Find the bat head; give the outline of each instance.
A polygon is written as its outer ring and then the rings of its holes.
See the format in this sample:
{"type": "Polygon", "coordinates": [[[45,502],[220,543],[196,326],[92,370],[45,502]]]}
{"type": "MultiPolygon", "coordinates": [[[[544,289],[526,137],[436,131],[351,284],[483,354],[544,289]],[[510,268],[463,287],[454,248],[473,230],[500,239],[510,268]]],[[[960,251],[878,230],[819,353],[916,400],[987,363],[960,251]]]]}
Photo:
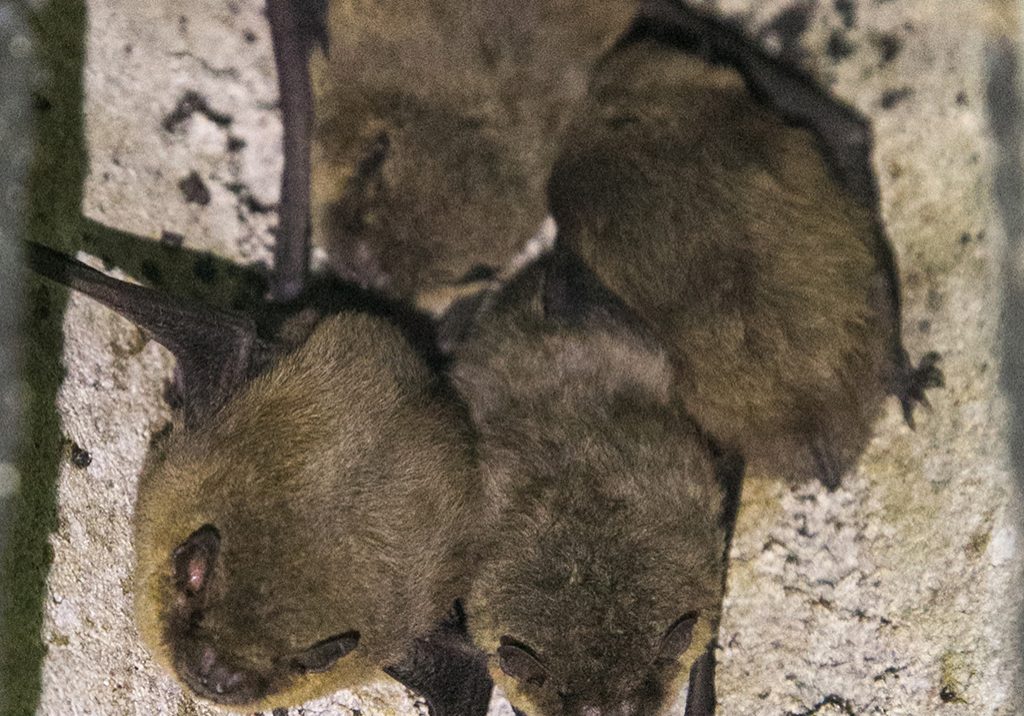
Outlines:
{"type": "Polygon", "coordinates": [[[152,449],[139,483],[134,516],[134,607],[140,635],[155,659],[197,695],[230,708],[251,711],[297,704],[368,678],[381,667],[402,660],[415,637],[428,633],[445,615],[464,588],[464,562],[475,537],[471,515],[479,506],[479,488],[463,415],[397,327],[377,316],[344,312],[322,319],[299,345],[284,353],[256,336],[251,320],[175,300],[146,288],[116,281],[60,254],[33,245],[28,254],[35,270],[100,300],[131,319],[175,354],[184,403],[182,423],[152,449]]]}
{"type": "Polygon", "coordinates": [[[613,716],[659,714],[673,701],[696,658],[706,650],[717,622],[722,594],[725,498],[714,454],[673,393],[674,371],[663,350],[572,255],[558,251],[522,273],[491,302],[456,353],[456,384],[465,395],[481,436],[479,450],[490,512],[489,543],[466,604],[469,626],[476,642],[490,655],[492,676],[516,707],[533,716],[613,716]]]}
{"type": "Polygon", "coordinates": [[[335,270],[354,281],[408,299],[419,290],[454,284],[503,266],[540,225],[546,215],[545,182],[557,148],[559,132],[586,91],[590,67],[629,26],[638,4],[632,0],[602,0],[581,5],[563,0],[533,0],[512,4],[490,0],[462,3],[416,2],[331,3],[328,13],[329,54],[314,57],[312,69],[315,103],[312,185],[314,232],[330,249],[335,270]]]}

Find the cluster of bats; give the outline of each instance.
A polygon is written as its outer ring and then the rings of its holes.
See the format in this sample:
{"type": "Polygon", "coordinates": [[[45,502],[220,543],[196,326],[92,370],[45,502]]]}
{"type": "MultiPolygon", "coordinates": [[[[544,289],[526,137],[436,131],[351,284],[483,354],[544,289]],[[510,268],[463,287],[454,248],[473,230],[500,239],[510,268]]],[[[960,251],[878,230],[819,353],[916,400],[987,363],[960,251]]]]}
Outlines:
{"type": "Polygon", "coordinates": [[[935,353],[912,365],[901,343],[898,274],[880,221],[867,124],[801,75],[759,51],[731,27],[674,0],[470,0],[268,0],[285,124],[285,167],[272,303],[288,314],[269,335],[252,316],[219,311],[115,280],[42,246],[29,247],[32,268],[123,313],[175,354],[182,400],[180,422],[152,453],[140,481],[135,517],[135,606],[140,634],[158,661],[194,694],[226,707],[247,712],[285,707],[388,673],[424,696],[434,716],[484,715],[494,679],[527,716],[637,716],[662,713],[689,679],[688,714],[713,712],[713,648],[723,593],[727,549],[742,473],[750,468],[835,486],[863,449],[886,395],[901,399],[908,423],[927,389],[942,383],[935,353]],[[305,303],[310,234],[328,248],[334,273],[371,291],[385,304],[418,306],[435,342],[383,311],[310,311],[305,303]],[[550,213],[558,229],[552,250],[510,277],[500,271],[550,213]]]}

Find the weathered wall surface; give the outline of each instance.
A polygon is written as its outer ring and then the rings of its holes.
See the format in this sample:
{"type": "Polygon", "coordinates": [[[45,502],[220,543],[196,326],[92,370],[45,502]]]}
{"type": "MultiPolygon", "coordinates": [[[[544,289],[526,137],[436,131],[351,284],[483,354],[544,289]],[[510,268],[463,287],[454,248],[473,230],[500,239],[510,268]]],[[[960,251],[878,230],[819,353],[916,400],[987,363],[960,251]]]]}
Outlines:
{"type": "MultiPolygon", "coordinates": [[[[992,34],[988,4],[926,0],[722,0],[717,7],[739,18],[769,46],[800,54],[802,63],[842,98],[873,118],[884,214],[904,279],[906,343],[913,357],[940,350],[949,388],[932,393],[933,411],[919,413],[917,432],[909,431],[892,404],[858,470],[832,495],[813,485],[794,490],[753,476],[745,491],[733,552],[717,680],[722,714],[1018,714],[1013,695],[1015,612],[1021,586],[1006,425],[1008,410],[998,391],[1000,268],[1004,237],[992,203],[993,148],[985,112],[986,46],[992,34]]],[[[85,82],[85,134],[90,157],[83,212],[103,224],[245,262],[267,259],[280,164],[278,119],[269,38],[259,0],[91,0],[85,82]]],[[[64,316],[66,378],[57,401],[68,446],[59,470],[57,531],[51,538],[54,557],[45,597],[42,714],[207,714],[154,667],[137,642],[129,611],[130,517],[135,481],[150,439],[169,419],[160,395],[171,370],[170,358],[126,322],[76,296],[64,316]]],[[[420,709],[403,689],[384,682],[301,709],[302,714],[406,714],[420,709]]]]}

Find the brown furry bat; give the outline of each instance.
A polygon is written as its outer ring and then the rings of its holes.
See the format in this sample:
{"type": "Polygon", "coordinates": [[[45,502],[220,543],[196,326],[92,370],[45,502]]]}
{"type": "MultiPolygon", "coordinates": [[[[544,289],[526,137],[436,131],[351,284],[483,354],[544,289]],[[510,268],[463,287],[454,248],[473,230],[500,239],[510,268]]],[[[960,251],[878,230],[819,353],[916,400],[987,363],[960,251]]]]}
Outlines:
{"type": "Polygon", "coordinates": [[[514,705],[532,716],[634,716],[658,714],[672,702],[693,663],[705,650],[716,629],[721,604],[728,512],[727,485],[716,471],[711,448],[678,402],[675,372],[667,353],[580,267],[551,256],[530,267],[487,303],[455,353],[454,376],[480,434],[479,454],[487,498],[486,522],[491,541],[467,602],[470,630],[477,643],[492,656],[492,673],[514,705]]]}
{"type": "MultiPolygon", "coordinates": [[[[551,209],[559,228],[559,246],[574,252],[671,348],[687,410],[722,446],[741,452],[749,466],[798,477],[814,475],[832,489],[864,448],[885,394],[901,398],[909,422],[914,402],[924,402],[923,389],[942,383],[932,353],[914,370],[900,342],[899,284],[871,196],[873,183],[844,183],[853,164],[830,166],[813,132],[787,123],[781,114],[752,95],[742,73],[713,53],[723,35],[703,28],[707,33],[690,39],[693,55],[662,39],[643,38],[621,48],[600,67],[587,104],[571,128],[550,182],[551,209]]],[[[759,57],[760,79],[780,80],[784,71],[759,57]]],[[[744,68],[744,55],[725,59],[744,68]]]]}
{"type": "Polygon", "coordinates": [[[443,623],[455,600],[465,592],[481,496],[465,415],[397,327],[380,317],[343,310],[302,331],[291,330],[291,349],[258,336],[252,319],[183,302],[149,289],[117,281],[46,248],[30,246],[30,261],[36,271],[101,301],[132,320],[177,356],[184,420],[151,456],[140,480],[134,520],[136,618],[143,639],[157,660],[198,696],[233,709],[249,711],[297,704],[373,677],[381,667],[426,696],[434,714],[485,714],[491,687],[480,655],[459,637],[458,624],[443,623]]]}
{"type": "Polygon", "coordinates": [[[445,306],[448,289],[499,270],[540,226],[547,212],[544,189],[561,133],[578,101],[585,95],[591,66],[629,26],[636,10],[637,0],[600,0],[584,3],[555,0],[443,2],[439,0],[332,0],[327,8],[327,53],[315,53],[312,70],[315,105],[312,170],[312,213],[314,240],[329,247],[334,268],[344,277],[402,299],[414,299],[431,310],[445,306]]]}

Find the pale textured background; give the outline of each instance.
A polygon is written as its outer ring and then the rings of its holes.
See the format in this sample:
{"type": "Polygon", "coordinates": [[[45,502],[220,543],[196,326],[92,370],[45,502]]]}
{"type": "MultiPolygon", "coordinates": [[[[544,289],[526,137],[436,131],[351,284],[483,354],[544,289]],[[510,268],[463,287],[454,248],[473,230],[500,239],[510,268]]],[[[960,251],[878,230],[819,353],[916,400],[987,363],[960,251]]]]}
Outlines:
{"type": "MultiPolygon", "coordinates": [[[[739,17],[771,47],[802,50],[802,62],[829,87],[873,119],[884,213],[904,278],[906,343],[913,357],[932,349],[941,351],[949,388],[932,394],[933,412],[919,412],[916,433],[903,426],[894,401],[856,473],[833,495],[813,485],[793,491],[777,483],[752,480],[746,490],[734,546],[722,636],[718,685],[722,714],[1015,714],[1015,612],[1022,592],[1007,440],[1008,408],[998,391],[1000,259],[1006,244],[991,199],[994,153],[985,116],[986,48],[992,37],[994,3],[939,0],[779,1],[722,0],[720,8],[739,17]],[[803,16],[808,27],[795,45],[781,32],[803,16]]],[[[258,0],[94,0],[90,2],[85,117],[90,163],[83,212],[99,222],[156,239],[165,230],[184,235],[186,246],[240,261],[266,260],[280,165],[278,120],[269,37],[258,0]],[[188,90],[204,95],[213,113],[195,113],[171,132],[161,125],[188,90]],[[187,203],[178,183],[194,170],[210,192],[207,205],[187,203]],[[231,137],[245,140],[244,148],[229,152],[231,137]]],[[[74,298],[65,317],[67,377],[58,399],[64,434],[93,455],[91,466],[77,469],[65,458],[60,470],[58,531],[50,538],[55,556],[45,599],[42,714],[207,714],[153,666],[138,644],[129,615],[130,517],[135,481],[150,437],[169,417],[160,397],[172,363],[127,323],[82,298],[74,298]]],[[[417,712],[405,690],[384,683],[297,710],[306,714],[404,714],[417,712]]]]}

